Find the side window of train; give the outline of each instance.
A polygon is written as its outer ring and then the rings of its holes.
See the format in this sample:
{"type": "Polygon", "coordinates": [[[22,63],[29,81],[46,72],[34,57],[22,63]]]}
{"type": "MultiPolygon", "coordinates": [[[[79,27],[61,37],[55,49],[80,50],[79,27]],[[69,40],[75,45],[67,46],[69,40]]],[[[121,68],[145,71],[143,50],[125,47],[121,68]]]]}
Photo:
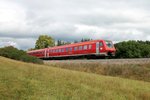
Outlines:
{"type": "Polygon", "coordinates": [[[79,46],[79,50],[82,50],[82,46],[79,46]]]}
{"type": "Polygon", "coordinates": [[[99,46],[102,47],[103,45],[102,41],[101,43],[100,41],[99,46]]]}
{"type": "Polygon", "coordinates": [[[72,47],[71,48],[70,46],[69,51],[72,51],[72,47]]]}
{"type": "Polygon", "coordinates": [[[68,48],[66,48],[66,52],[68,52],[68,48]]]}
{"type": "Polygon", "coordinates": [[[62,52],[60,48],[59,51],[60,52],[62,52]]]}
{"type": "Polygon", "coordinates": [[[78,47],[74,47],[74,51],[77,51],[78,49],[78,47]]]}
{"type": "Polygon", "coordinates": [[[83,49],[86,50],[87,50],[87,45],[84,45],[83,49]]]}
{"type": "Polygon", "coordinates": [[[90,43],[89,48],[90,49],[92,49],[92,45],[90,43]]]}
{"type": "Polygon", "coordinates": [[[61,52],[64,52],[64,49],[61,49],[61,52]]]}

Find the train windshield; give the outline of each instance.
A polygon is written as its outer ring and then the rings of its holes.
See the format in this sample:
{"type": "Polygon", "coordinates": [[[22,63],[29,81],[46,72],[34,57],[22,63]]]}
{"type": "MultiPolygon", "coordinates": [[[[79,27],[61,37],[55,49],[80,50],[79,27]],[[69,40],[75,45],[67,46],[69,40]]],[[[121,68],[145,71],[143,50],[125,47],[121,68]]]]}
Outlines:
{"type": "Polygon", "coordinates": [[[113,45],[111,41],[105,41],[107,46],[110,48],[113,48],[113,45]]]}

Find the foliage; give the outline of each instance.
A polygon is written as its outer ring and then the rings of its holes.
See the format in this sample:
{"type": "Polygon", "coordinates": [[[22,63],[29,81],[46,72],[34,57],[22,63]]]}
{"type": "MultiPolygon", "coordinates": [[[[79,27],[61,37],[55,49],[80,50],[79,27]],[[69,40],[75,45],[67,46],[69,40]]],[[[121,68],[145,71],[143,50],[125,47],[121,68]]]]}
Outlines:
{"type": "Polygon", "coordinates": [[[38,49],[50,47],[54,46],[55,43],[53,38],[47,35],[40,35],[37,41],[36,40],[35,49],[38,49]]]}
{"type": "Polygon", "coordinates": [[[57,40],[57,46],[65,45],[68,44],[72,44],[70,42],[66,42],[61,40],[57,40]]]}
{"type": "Polygon", "coordinates": [[[150,83],[141,81],[130,80],[121,78],[104,76],[88,73],[66,70],[49,66],[39,65],[20,62],[0,57],[0,90],[0,100],[150,100],[150,83]]]}
{"type": "Polygon", "coordinates": [[[74,43],[82,42],[91,41],[93,39],[87,38],[82,38],[80,41],[74,40],[74,43]]]}
{"type": "Polygon", "coordinates": [[[90,41],[93,39],[85,38],[83,38],[82,37],[81,42],[90,41]]]}
{"type": "Polygon", "coordinates": [[[150,42],[146,41],[147,42],[141,41],[128,41],[126,42],[122,42],[115,44],[115,46],[117,50],[116,54],[116,58],[146,58],[150,57],[150,42]]]}
{"type": "Polygon", "coordinates": [[[14,46],[7,46],[9,47],[0,48],[0,56],[2,56],[13,59],[18,60],[24,61],[25,62],[29,62],[42,64],[43,62],[43,61],[35,57],[31,56],[29,56],[26,52],[22,50],[17,50],[19,49],[12,47],[14,46]]]}
{"type": "Polygon", "coordinates": [[[27,51],[37,50],[35,48],[29,48],[27,51]]]}

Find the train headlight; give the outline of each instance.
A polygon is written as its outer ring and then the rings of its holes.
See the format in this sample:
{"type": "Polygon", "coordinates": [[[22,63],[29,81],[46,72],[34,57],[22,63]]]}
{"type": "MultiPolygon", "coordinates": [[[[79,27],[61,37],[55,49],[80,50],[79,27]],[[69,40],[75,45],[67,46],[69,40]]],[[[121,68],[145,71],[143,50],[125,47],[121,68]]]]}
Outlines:
{"type": "Polygon", "coordinates": [[[101,51],[103,48],[100,48],[101,51]]]}

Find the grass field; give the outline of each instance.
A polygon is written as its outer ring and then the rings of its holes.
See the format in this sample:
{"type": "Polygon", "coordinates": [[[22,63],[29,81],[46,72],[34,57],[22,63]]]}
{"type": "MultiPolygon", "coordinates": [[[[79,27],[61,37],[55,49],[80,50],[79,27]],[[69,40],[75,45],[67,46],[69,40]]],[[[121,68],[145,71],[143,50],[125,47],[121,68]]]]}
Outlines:
{"type": "Polygon", "coordinates": [[[0,100],[150,100],[150,83],[148,82],[131,80],[127,79],[112,77],[98,75],[90,73],[80,72],[62,69],[43,65],[39,65],[27,63],[11,60],[6,58],[0,57],[0,100]]]}

